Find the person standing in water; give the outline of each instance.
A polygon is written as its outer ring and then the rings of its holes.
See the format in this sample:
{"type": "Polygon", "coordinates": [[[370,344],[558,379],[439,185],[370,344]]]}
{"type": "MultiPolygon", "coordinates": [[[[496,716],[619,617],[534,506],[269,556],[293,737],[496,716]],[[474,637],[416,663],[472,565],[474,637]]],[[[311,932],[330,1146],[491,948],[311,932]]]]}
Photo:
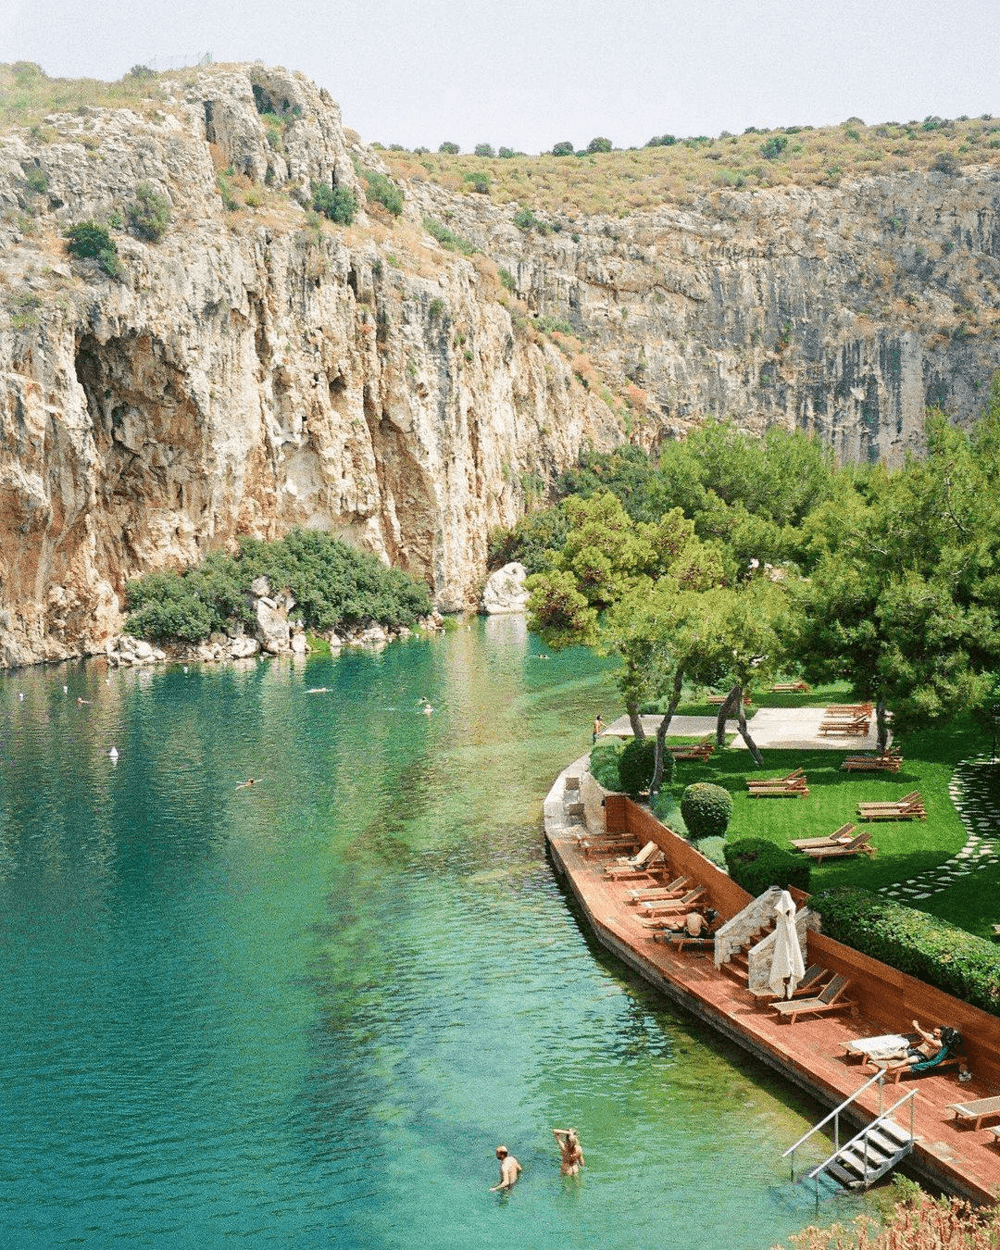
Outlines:
{"type": "Polygon", "coordinates": [[[553,1128],[553,1132],[561,1153],[561,1175],[578,1175],[581,1166],[585,1165],[585,1160],[576,1130],[572,1127],[567,1129],[553,1128]]]}
{"type": "Polygon", "coordinates": [[[496,1156],[500,1163],[500,1182],[496,1187],[491,1187],[490,1192],[496,1192],[511,1188],[523,1169],[515,1157],[510,1154],[505,1145],[499,1145],[496,1150],[496,1156]]]}

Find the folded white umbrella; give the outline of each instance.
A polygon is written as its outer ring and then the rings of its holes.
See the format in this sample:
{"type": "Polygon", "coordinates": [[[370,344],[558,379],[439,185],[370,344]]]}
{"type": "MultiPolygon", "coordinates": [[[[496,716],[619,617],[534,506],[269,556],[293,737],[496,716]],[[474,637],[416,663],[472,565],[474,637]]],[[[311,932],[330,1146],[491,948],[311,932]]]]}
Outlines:
{"type": "Polygon", "coordinates": [[[774,994],[790,998],[804,974],[804,962],[795,926],[795,905],[788,891],[783,890],[775,907],[777,918],[775,943],[769,980],[769,985],[774,994]]]}

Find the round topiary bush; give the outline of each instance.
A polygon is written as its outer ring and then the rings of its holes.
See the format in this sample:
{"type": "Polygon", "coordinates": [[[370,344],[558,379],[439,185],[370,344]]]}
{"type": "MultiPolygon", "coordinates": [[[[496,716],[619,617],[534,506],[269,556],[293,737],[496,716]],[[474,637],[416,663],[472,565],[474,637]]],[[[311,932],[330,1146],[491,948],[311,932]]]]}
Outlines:
{"type": "Polygon", "coordinates": [[[731,795],[724,788],[708,783],[694,783],[685,789],[681,798],[681,811],[691,839],[696,840],[713,836],[724,837],[732,813],[733,803],[731,795]]]}

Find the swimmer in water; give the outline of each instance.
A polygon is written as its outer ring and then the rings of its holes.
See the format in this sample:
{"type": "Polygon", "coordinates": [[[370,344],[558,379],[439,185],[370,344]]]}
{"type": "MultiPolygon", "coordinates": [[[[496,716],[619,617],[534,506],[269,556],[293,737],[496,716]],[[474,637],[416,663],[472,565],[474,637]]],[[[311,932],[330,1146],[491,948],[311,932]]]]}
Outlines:
{"type": "Polygon", "coordinates": [[[252,787],[263,779],[256,779],[251,777],[247,781],[240,783],[235,787],[237,790],[245,788],[252,787]]]}
{"type": "Polygon", "coordinates": [[[491,1188],[489,1192],[497,1192],[501,1190],[510,1189],[517,1180],[519,1175],[523,1169],[514,1156],[510,1155],[506,1147],[502,1145],[496,1148],[496,1156],[500,1163],[500,1184],[491,1188]]]}
{"type": "Polygon", "coordinates": [[[561,1153],[561,1175],[577,1175],[581,1166],[586,1164],[575,1128],[561,1129],[553,1128],[553,1132],[561,1153]]]}

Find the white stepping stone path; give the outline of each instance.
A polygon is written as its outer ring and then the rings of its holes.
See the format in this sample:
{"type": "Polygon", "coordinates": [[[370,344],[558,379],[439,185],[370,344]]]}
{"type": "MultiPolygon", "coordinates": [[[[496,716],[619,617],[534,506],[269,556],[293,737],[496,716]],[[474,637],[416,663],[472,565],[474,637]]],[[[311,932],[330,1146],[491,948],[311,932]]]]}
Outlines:
{"type": "Polygon", "coordinates": [[[880,892],[904,902],[920,901],[941,892],[978,869],[1000,863],[1000,795],[996,800],[987,790],[988,770],[999,766],[997,762],[986,757],[964,760],[956,769],[949,786],[949,794],[967,832],[967,841],[961,850],[950,860],[908,880],[883,887],[880,892]]]}

